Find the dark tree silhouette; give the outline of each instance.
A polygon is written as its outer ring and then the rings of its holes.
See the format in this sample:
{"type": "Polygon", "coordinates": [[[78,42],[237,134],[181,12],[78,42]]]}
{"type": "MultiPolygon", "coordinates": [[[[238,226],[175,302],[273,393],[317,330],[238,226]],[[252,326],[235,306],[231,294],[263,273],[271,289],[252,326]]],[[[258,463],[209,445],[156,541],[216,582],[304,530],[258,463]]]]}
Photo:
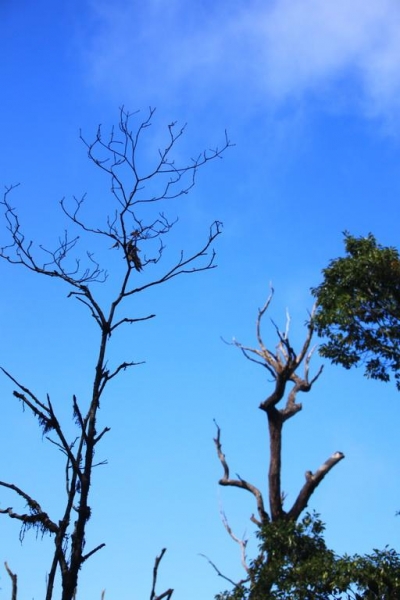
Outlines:
{"type": "MultiPolygon", "coordinates": [[[[130,114],[122,107],[117,128],[107,137],[100,126],[92,142],[81,136],[90,161],[108,177],[111,192],[102,223],[91,224],[81,215],[85,197],[74,199],[71,206],[64,198],[61,202],[62,210],[74,226],[81,230],[82,239],[101,240],[107,248],[119,253],[119,280],[111,290],[113,300],[107,305],[101,302],[93,284],[100,282],[108,285],[107,273],[91,251],[74,257],[81,237],[64,233],[55,250],[30,241],[24,232],[17,212],[11,203],[11,193],[16,186],[7,187],[2,202],[9,241],[0,248],[0,257],[10,264],[24,267],[35,273],[63,282],[69,289],[69,297],[76,299],[85,307],[98,326],[98,351],[90,401],[86,405],[73,396],[72,409],[77,432],[72,440],[67,437],[65,424],[58,418],[57,405],[48,394],[44,400],[3,367],[2,372],[15,384],[14,395],[37,419],[44,434],[65,456],[65,502],[58,515],[51,515],[46,509],[46,497],[40,501],[14,483],[0,481],[0,486],[14,492],[28,507],[27,513],[8,508],[0,511],[22,524],[22,535],[30,528],[51,535],[54,541],[54,552],[47,578],[46,600],[52,600],[56,573],[61,575],[62,600],[72,600],[77,590],[79,573],[84,563],[106,544],[102,543],[87,550],[86,525],[92,513],[90,490],[93,474],[95,450],[110,428],[99,423],[100,401],[109,382],[123,371],[139,363],[125,360],[112,368],[107,365],[112,333],[122,326],[152,319],[154,314],[130,315],[128,302],[131,297],[155,286],[159,286],[178,276],[211,270],[216,266],[213,243],[221,231],[221,222],[214,221],[203,243],[191,253],[181,252],[175,260],[165,254],[164,238],[175,225],[157,206],[185,196],[195,184],[198,170],[214,159],[219,158],[230,145],[226,135],[222,147],[202,153],[184,165],[174,158],[173,153],[185,129],[173,123],[168,126],[166,145],[156,153],[153,164],[143,167],[143,159],[139,160],[143,138],[151,124],[155,110],[150,109],[146,118],[131,130],[138,113],[130,114]]],[[[164,549],[155,564],[152,598],[170,598],[172,589],[156,597],[155,586],[159,563],[165,551],[164,549]]]]}

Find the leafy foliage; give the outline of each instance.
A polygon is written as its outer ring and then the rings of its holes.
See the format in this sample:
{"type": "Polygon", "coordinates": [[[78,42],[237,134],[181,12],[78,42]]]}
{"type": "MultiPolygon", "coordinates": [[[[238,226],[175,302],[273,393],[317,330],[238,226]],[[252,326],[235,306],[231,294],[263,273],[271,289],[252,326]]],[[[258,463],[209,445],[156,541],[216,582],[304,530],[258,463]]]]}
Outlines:
{"type": "Polygon", "coordinates": [[[319,336],[328,338],[320,349],[320,353],[334,363],[342,365],[347,369],[362,363],[365,367],[365,376],[382,381],[389,381],[391,372],[400,391],[400,257],[396,248],[380,246],[372,234],[357,238],[345,232],[344,236],[346,256],[332,260],[327,268],[323,270],[323,283],[311,290],[317,301],[317,308],[314,319],[315,328],[319,336]]]}
{"type": "Polygon", "coordinates": [[[382,551],[374,550],[372,555],[348,557],[339,557],[327,547],[323,537],[324,525],[317,514],[306,514],[301,522],[287,521],[268,522],[259,532],[260,543],[258,556],[251,564],[248,571],[249,577],[247,582],[238,584],[232,591],[227,591],[217,596],[215,600],[382,600],[394,600],[400,597],[400,557],[394,550],[386,549],[382,551]]]}
{"type": "Polygon", "coordinates": [[[369,600],[380,599],[395,600],[400,598],[400,556],[395,550],[386,547],[383,551],[375,549],[372,554],[364,556],[355,556],[352,560],[352,569],[357,579],[359,588],[363,590],[364,595],[356,594],[355,597],[357,600],[365,598],[369,600]]]}

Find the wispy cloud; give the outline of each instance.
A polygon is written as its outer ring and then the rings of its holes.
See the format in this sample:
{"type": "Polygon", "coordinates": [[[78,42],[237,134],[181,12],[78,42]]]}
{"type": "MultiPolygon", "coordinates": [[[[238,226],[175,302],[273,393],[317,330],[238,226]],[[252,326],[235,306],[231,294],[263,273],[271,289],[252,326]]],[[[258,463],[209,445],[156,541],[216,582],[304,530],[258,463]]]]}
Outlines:
{"type": "Polygon", "coordinates": [[[400,4],[391,0],[371,0],[367,2],[360,0],[337,0],[333,3],[322,0],[278,0],[272,8],[264,12],[264,17],[258,21],[257,32],[258,42],[262,55],[260,70],[266,90],[277,103],[290,98],[299,98],[307,94],[323,94],[327,91],[336,92],[331,98],[338,99],[338,92],[370,116],[388,116],[400,110],[399,92],[400,84],[400,38],[398,34],[400,22],[400,4]]]}
{"type": "Polygon", "coordinates": [[[95,85],[141,102],[152,101],[212,102],[221,96],[272,107],[278,107],[288,102],[301,102],[310,95],[315,99],[321,98],[327,106],[339,103],[348,110],[357,109],[367,116],[390,118],[400,115],[400,6],[396,0],[337,0],[330,2],[319,0],[232,1],[229,5],[206,2],[190,4],[181,0],[152,0],[141,4],[127,0],[111,3],[98,0],[92,4],[93,27],[88,42],[86,57],[90,80],[95,85]]]}

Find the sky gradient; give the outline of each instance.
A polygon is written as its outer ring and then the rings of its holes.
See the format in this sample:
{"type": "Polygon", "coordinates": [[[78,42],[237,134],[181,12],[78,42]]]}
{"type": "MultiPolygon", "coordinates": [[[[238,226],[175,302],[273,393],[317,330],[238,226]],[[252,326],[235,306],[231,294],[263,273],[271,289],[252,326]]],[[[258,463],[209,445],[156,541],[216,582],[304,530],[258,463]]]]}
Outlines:
{"type": "MultiPolygon", "coordinates": [[[[117,123],[121,104],[145,119],[149,106],[157,107],[153,125],[143,143],[143,162],[150,160],[165,139],[168,124],[175,120],[188,126],[177,152],[182,160],[223,143],[225,129],[234,146],[199,172],[198,183],[189,195],[164,207],[171,218],[180,217],[167,245],[166,262],[202,243],[215,218],[225,223],[216,245],[218,269],[177,279],[138,298],[130,309],[136,315],[149,310],[158,318],[126,330],[115,340],[110,359],[147,361],[114,381],[102,405],[100,421],[111,428],[98,457],[109,464],[96,469],[87,547],[106,542],[106,548],[92,557],[82,572],[78,599],[97,600],[106,588],[106,600],[149,597],[154,556],[165,546],[168,550],[161,567],[158,592],[173,586],[175,600],[206,600],[227,587],[200,554],[206,555],[232,580],[242,577],[239,549],[225,533],[219,511],[224,510],[236,536],[252,535],[253,498],[241,490],[219,488],[222,471],[213,446],[214,417],[222,429],[222,444],[232,470],[265,491],[268,451],[265,416],[257,407],[272,389],[265,372],[220,339],[255,345],[255,318],[272,285],[276,289],[270,315],[284,329],[288,309],[294,345],[299,345],[305,334],[304,325],[313,301],[309,289],[321,281],[321,269],[343,252],[343,230],[359,236],[372,232],[381,244],[399,246],[400,146],[400,8],[396,0],[335,0],[246,0],[185,2],[181,0],[34,2],[0,2],[2,91],[0,169],[2,185],[21,184],[11,195],[28,238],[44,244],[56,243],[66,224],[58,206],[60,199],[87,194],[88,216],[103,219],[110,207],[109,181],[89,162],[78,132],[92,140],[100,123],[106,132],[117,123]]],[[[348,372],[326,364],[322,376],[303,400],[303,411],[288,424],[284,443],[283,488],[292,502],[303,483],[305,471],[317,469],[335,450],[347,456],[320,485],[310,504],[327,523],[326,540],[338,552],[367,552],[387,544],[398,547],[400,526],[399,445],[400,400],[394,385],[366,381],[360,371],[348,372]]],[[[97,333],[90,318],[60,282],[45,279],[2,262],[0,364],[39,395],[49,393],[73,436],[70,397],[89,395],[96,351],[97,333]]],[[[57,497],[63,493],[62,457],[42,436],[31,416],[14,401],[9,380],[0,379],[3,426],[0,442],[0,478],[30,491],[57,520],[57,497]]],[[[20,545],[17,524],[4,516],[0,520],[0,555],[19,576],[20,597],[42,599],[52,546],[29,531],[20,545]]],[[[106,302],[112,292],[114,254],[109,254],[110,279],[99,293],[106,302]]],[[[10,598],[10,580],[0,569],[0,600],[10,598]]],[[[24,509],[12,495],[0,492],[0,506],[24,509]]],[[[265,318],[264,340],[275,346],[274,328],[265,318]]],[[[8,239],[2,226],[0,244],[8,239]]],[[[315,355],[315,372],[322,361],[315,355]]],[[[256,543],[249,542],[249,557],[256,543]]]]}

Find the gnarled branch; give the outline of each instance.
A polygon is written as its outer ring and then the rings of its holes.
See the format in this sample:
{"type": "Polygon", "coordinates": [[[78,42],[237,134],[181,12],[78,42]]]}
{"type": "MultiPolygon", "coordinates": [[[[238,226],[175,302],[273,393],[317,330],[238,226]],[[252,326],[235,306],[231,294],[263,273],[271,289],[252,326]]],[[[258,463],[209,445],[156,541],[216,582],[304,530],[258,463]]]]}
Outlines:
{"type": "Polygon", "coordinates": [[[23,523],[20,536],[21,540],[24,536],[25,529],[31,527],[39,527],[43,533],[47,533],[58,534],[59,528],[50,518],[46,512],[42,510],[40,504],[29,495],[16,485],[1,481],[0,482],[0,486],[10,489],[14,491],[25,500],[30,510],[30,514],[20,514],[13,511],[12,506],[5,509],[0,509],[0,514],[8,514],[10,518],[19,520],[23,523]]]}
{"type": "Polygon", "coordinates": [[[231,479],[229,469],[225,455],[222,450],[221,440],[220,442],[221,430],[217,423],[214,421],[217,428],[217,435],[214,441],[217,451],[218,457],[222,465],[224,473],[223,477],[219,480],[219,484],[223,486],[229,486],[241,488],[247,490],[255,497],[256,501],[259,520],[256,520],[254,516],[252,516],[252,520],[260,526],[269,520],[269,516],[264,509],[264,503],[262,494],[258,488],[238,476],[238,479],[231,479]]]}

